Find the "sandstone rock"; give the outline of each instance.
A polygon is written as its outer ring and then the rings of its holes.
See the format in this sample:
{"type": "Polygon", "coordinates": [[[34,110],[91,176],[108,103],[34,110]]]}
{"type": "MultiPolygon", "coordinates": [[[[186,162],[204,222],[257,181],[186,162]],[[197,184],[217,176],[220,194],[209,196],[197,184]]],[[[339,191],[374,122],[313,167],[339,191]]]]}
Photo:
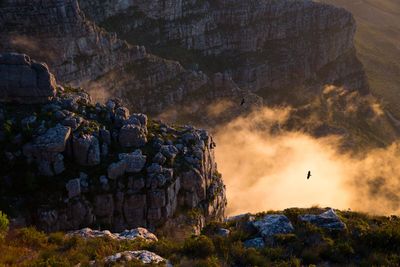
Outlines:
{"type": "Polygon", "coordinates": [[[62,152],[65,150],[66,142],[68,139],[71,133],[71,131],[70,127],[66,127],[59,124],[54,127],[47,130],[45,134],[42,135],[35,139],[34,144],[34,148],[41,151],[52,152],[62,152]]]}
{"type": "Polygon", "coordinates": [[[114,213],[114,203],[113,196],[110,194],[106,194],[104,195],[96,195],[94,198],[94,214],[97,218],[98,217],[106,218],[107,219],[102,221],[109,224],[113,223],[112,222],[112,220],[114,213]]]}
{"type": "Polygon", "coordinates": [[[44,64],[33,61],[25,54],[9,53],[2,53],[0,56],[0,102],[6,102],[15,101],[21,103],[43,103],[48,101],[55,96],[56,89],[56,82],[54,76],[49,72],[48,67],[44,64]]]}
{"type": "Polygon", "coordinates": [[[267,238],[268,238],[272,237],[277,234],[285,234],[290,233],[294,231],[294,229],[291,223],[287,217],[283,215],[265,215],[261,220],[257,220],[252,222],[252,225],[258,230],[262,237],[267,238]]]}
{"type": "Polygon", "coordinates": [[[144,194],[133,194],[131,195],[127,195],[124,202],[123,206],[123,210],[126,221],[129,227],[145,227],[146,225],[145,211],[147,207],[146,195],[144,194]]]}
{"type": "Polygon", "coordinates": [[[154,156],[153,161],[153,162],[159,164],[159,165],[163,165],[165,163],[166,159],[166,157],[161,153],[159,152],[154,156]]]}
{"type": "Polygon", "coordinates": [[[126,172],[131,173],[137,173],[141,171],[144,167],[146,162],[146,156],[142,155],[142,151],[140,149],[128,154],[127,153],[119,155],[119,159],[125,161],[126,163],[126,172]]]}
{"type": "Polygon", "coordinates": [[[70,180],[66,185],[66,188],[68,192],[68,197],[71,198],[78,196],[81,194],[80,179],[72,179],[74,180],[70,180]]]}
{"type": "Polygon", "coordinates": [[[138,126],[130,124],[126,125],[124,125],[121,129],[119,135],[119,143],[120,143],[122,147],[134,147],[139,148],[143,146],[147,143],[147,140],[146,135],[142,128],[138,126]]]}
{"type": "Polygon", "coordinates": [[[333,209],[329,209],[329,210],[319,215],[305,214],[307,215],[300,215],[299,218],[302,221],[311,223],[319,227],[324,228],[331,230],[343,230],[347,227],[346,226],[340,219],[333,209]]]}
{"type": "Polygon", "coordinates": [[[160,151],[163,155],[169,159],[174,159],[178,153],[179,152],[177,148],[175,146],[171,145],[165,145],[161,147],[160,151]]]}
{"type": "Polygon", "coordinates": [[[108,173],[108,178],[113,180],[124,175],[126,171],[127,166],[126,165],[126,161],[122,160],[115,163],[110,164],[107,171],[108,173]]]}
{"type": "Polygon", "coordinates": [[[79,137],[74,137],[73,142],[73,154],[75,161],[79,164],[83,166],[94,166],[100,164],[100,149],[98,140],[95,136],[91,135],[83,135],[79,137]]]}
{"type": "Polygon", "coordinates": [[[110,131],[109,131],[105,129],[100,129],[99,133],[100,135],[101,141],[107,144],[108,145],[112,144],[111,143],[111,136],[110,131]]]}
{"type": "Polygon", "coordinates": [[[126,230],[119,234],[118,237],[120,239],[124,239],[133,240],[137,238],[139,238],[143,239],[147,241],[158,241],[158,238],[152,233],[145,228],[142,228],[141,227],[134,229],[130,230],[126,230]]]}
{"type": "Polygon", "coordinates": [[[264,238],[255,238],[253,239],[247,240],[244,242],[244,246],[247,248],[252,248],[261,249],[265,247],[265,243],[263,239],[264,238]]]}
{"type": "Polygon", "coordinates": [[[138,251],[125,251],[105,258],[104,260],[106,264],[110,264],[117,263],[125,262],[124,263],[132,261],[133,259],[141,261],[144,264],[160,264],[163,262],[167,262],[166,259],[165,259],[154,253],[146,250],[142,250],[138,251]]]}

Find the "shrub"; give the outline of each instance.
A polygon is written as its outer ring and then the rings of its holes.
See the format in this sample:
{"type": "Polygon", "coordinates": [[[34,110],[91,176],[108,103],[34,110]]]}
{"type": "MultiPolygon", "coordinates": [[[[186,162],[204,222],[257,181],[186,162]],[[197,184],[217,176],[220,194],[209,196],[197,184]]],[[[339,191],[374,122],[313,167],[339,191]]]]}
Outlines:
{"type": "Polygon", "coordinates": [[[22,228],[18,230],[17,229],[16,237],[16,241],[26,246],[37,249],[38,248],[42,248],[46,246],[47,242],[47,238],[46,234],[42,232],[37,230],[33,227],[28,227],[26,228],[22,228]]]}
{"type": "Polygon", "coordinates": [[[4,238],[8,231],[9,225],[9,221],[6,215],[1,210],[0,213],[0,240],[2,240],[4,238]]]}
{"type": "Polygon", "coordinates": [[[186,255],[193,258],[206,258],[210,256],[214,253],[215,249],[213,242],[206,236],[202,235],[201,236],[185,240],[184,247],[183,249],[186,255]]]}

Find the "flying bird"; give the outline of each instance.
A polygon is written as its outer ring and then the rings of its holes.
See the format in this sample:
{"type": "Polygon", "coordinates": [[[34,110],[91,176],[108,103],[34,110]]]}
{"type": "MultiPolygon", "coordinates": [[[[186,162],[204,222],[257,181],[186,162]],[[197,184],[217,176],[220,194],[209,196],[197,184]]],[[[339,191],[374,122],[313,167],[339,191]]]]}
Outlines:
{"type": "Polygon", "coordinates": [[[311,179],[309,178],[313,175],[311,175],[311,171],[308,171],[307,178],[307,179],[311,179]]]}
{"type": "Polygon", "coordinates": [[[240,105],[243,106],[245,102],[245,99],[243,98],[240,105]]]}

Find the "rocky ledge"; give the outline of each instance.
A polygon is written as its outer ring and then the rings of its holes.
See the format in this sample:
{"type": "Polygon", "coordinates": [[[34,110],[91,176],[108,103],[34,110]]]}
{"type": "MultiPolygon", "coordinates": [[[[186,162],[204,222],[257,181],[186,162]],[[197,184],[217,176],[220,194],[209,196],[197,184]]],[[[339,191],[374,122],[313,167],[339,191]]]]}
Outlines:
{"type": "MultiPolygon", "coordinates": [[[[226,203],[225,188],[220,175],[217,170],[214,155],[215,144],[211,135],[207,131],[187,126],[174,126],[151,120],[144,114],[131,114],[119,99],[109,100],[105,105],[92,103],[90,96],[84,90],[58,86],[56,95],[45,103],[39,104],[28,104],[24,102],[6,103],[8,98],[0,98],[0,124],[1,168],[0,172],[1,192],[1,203],[6,211],[26,211],[15,214],[28,224],[34,224],[47,231],[73,230],[91,226],[102,227],[117,231],[139,227],[155,228],[170,223],[174,217],[184,218],[195,217],[195,221],[206,222],[212,220],[223,220],[226,203]]],[[[31,89],[14,84],[13,90],[31,96],[31,102],[39,102],[31,89]]],[[[16,59],[22,56],[13,54],[16,59]]]]}

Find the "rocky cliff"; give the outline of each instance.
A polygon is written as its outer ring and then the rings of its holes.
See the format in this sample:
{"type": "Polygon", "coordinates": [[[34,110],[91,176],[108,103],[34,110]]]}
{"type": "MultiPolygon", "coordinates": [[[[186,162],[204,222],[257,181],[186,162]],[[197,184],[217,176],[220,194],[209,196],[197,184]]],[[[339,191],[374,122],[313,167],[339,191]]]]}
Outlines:
{"type": "Polygon", "coordinates": [[[117,38],[116,34],[107,32],[87,19],[79,7],[77,0],[23,1],[8,0],[0,2],[0,51],[18,52],[33,55],[39,60],[48,63],[50,68],[55,74],[60,82],[74,86],[82,86],[89,89],[96,99],[102,100],[112,95],[124,98],[129,107],[142,112],[160,113],[168,107],[189,101],[194,95],[206,98],[224,96],[240,98],[245,94],[226,76],[228,80],[218,86],[214,86],[214,75],[208,76],[200,71],[185,70],[179,62],[165,59],[147,53],[145,47],[132,44],[117,38]]]}
{"type": "Polygon", "coordinates": [[[285,1],[266,0],[248,1],[229,0],[211,1],[188,0],[178,1],[116,1],[80,0],[81,7],[89,17],[107,29],[117,32],[120,37],[132,43],[145,45],[155,53],[184,62],[189,66],[199,66],[202,70],[210,72],[229,72],[240,87],[261,93],[266,90],[288,87],[314,81],[326,84],[346,85],[348,88],[367,91],[368,87],[362,67],[355,55],[353,40],[356,27],[352,15],[343,9],[307,0],[285,1]]]}
{"type": "MultiPolygon", "coordinates": [[[[180,224],[193,223],[198,227],[211,220],[221,220],[224,216],[224,210],[226,205],[225,188],[216,167],[214,156],[215,144],[209,132],[188,126],[173,126],[149,119],[143,114],[130,114],[129,110],[117,99],[109,100],[106,105],[92,103],[90,96],[82,90],[58,86],[56,93],[43,103],[42,93],[30,87],[24,87],[17,83],[22,77],[16,75],[0,76],[0,84],[8,81],[9,87],[0,87],[0,140],[1,152],[0,159],[1,209],[43,229],[49,231],[76,229],[89,226],[106,227],[110,229],[121,230],[140,226],[153,228],[168,224],[173,218],[180,217],[180,224]],[[2,96],[9,91],[15,91],[13,102],[8,104],[9,99],[2,96]],[[30,96],[30,103],[42,104],[30,104],[19,100],[26,95],[30,96]]],[[[0,70],[15,68],[17,72],[25,70],[27,62],[32,62],[28,56],[17,54],[1,54],[0,59],[0,70]],[[11,65],[7,63],[22,61],[26,64],[11,65]]],[[[38,69],[44,70],[46,65],[35,63],[38,69]]],[[[49,79],[46,86],[51,87],[55,81],[49,79]]],[[[52,77],[51,73],[47,72],[47,76],[52,77]]]]}

